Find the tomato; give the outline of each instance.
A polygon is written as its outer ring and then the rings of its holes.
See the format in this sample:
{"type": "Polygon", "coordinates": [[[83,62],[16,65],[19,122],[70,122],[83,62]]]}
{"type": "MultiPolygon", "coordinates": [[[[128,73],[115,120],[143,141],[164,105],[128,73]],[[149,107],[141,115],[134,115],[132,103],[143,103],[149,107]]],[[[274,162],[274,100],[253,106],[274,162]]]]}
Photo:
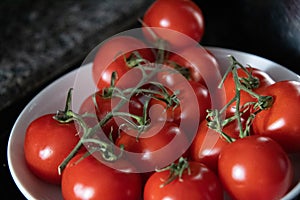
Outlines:
{"type": "MultiPolygon", "coordinates": [[[[154,27],[152,30],[158,37],[168,41],[172,46],[176,47],[183,47],[192,44],[187,40],[181,35],[183,34],[187,36],[196,42],[200,42],[203,36],[204,32],[204,17],[200,8],[195,3],[191,1],[181,0],[156,0],[147,10],[144,14],[143,18],[143,22],[144,26],[149,27],[154,27]],[[171,32],[167,30],[177,31],[175,32],[171,32]]],[[[144,29],[145,36],[152,42],[155,38],[151,37],[148,29],[144,29]]]]}
{"type": "MultiPolygon", "coordinates": [[[[131,69],[126,61],[131,55],[135,52],[139,53],[142,58],[149,61],[154,61],[154,56],[152,50],[142,41],[136,38],[129,36],[116,36],[109,39],[102,44],[99,48],[95,56],[93,63],[92,71],[93,79],[97,86],[100,90],[107,87],[111,86],[111,77],[113,72],[117,72],[117,77],[116,82],[125,74],[131,69]]],[[[134,74],[138,77],[126,77],[126,80],[131,80],[123,82],[128,84],[123,87],[130,87],[134,86],[139,82],[139,77],[143,76],[139,73],[140,74],[134,74]]]]}
{"type": "Polygon", "coordinates": [[[263,95],[272,96],[274,100],[273,104],[270,109],[264,110],[257,114],[253,122],[253,129],[256,134],[267,136],[272,138],[278,142],[287,152],[300,152],[300,126],[299,122],[300,116],[300,82],[292,81],[279,81],[267,87],[262,91],[258,94],[263,95]]]}
{"type": "MultiPolygon", "coordinates": [[[[269,74],[259,69],[255,68],[245,67],[245,68],[248,72],[252,74],[253,77],[258,78],[259,82],[259,84],[257,88],[249,88],[254,92],[258,92],[264,88],[276,82],[269,76],[269,74]]],[[[227,102],[228,102],[233,98],[235,97],[236,93],[236,88],[234,80],[233,75],[232,73],[229,73],[224,82],[224,85],[227,102]]],[[[248,93],[242,90],[240,92],[240,106],[241,106],[248,102],[256,102],[257,100],[256,98],[252,96],[248,93]]],[[[240,80],[240,82],[242,78],[248,78],[248,80],[250,80],[247,74],[242,68],[238,68],[237,71],[240,80]]],[[[230,115],[234,114],[236,105],[234,102],[227,110],[227,114],[230,115]]]]}
{"type": "Polygon", "coordinates": [[[230,196],[234,199],[242,199],[246,200],[249,199],[266,200],[279,199],[284,196],[289,189],[292,183],[293,171],[291,163],[286,153],[277,142],[268,137],[254,135],[242,138],[226,146],[220,153],[218,164],[219,177],[224,187],[230,196]]]}
{"type": "Polygon", "coordinates": [[[223,190],[219,180],[215,174],[211,170],[201,163],[193,161],[189,162],[190,174],[187,169],[184,170],[181,179],[177,178],[162,187],[162,186],[169,177],[170,171],[168,170],[160,172],[155,172],[148,180],[144,188],[144,200],[159,200],[163,199],[174,200],[187,200],[185,199],[194,200],[199,200],[203,199],[210,200],[219,200],[223,199],[223,190]]]}
{"type": "Polygon", "coordinates": [[[149,103],[150,107],[150,118],[154,121],[164,121],[173,122],[181,126],[185,132],[196,132],[197,128],[201,121],[205,118],[207,114],[206,110],[211,108],[211,100],[209,92],[207,88],[201,84],[197,82],[193,81],[187,81],[185,82],[177,82],[173,88],[172,86],[172,91],[174,92],[178,91],[180,93],[176,95],[179,101],[179,105],[174,104],[170,106],[166,102],[152,98],[149,103]]]}
{"type": "MultiPolygon", "coordinates": [[[[231,144],[215,130],[209,128],[206,120],[203,120],[199,127],[198,131],[196,135],[190,148],[191,159],[199,162],[203,163],[215,172],[217,173],[218,169],[218,158],[220,153],[224,147],[231,144]]],[[[239,127],[237,121],[235,120],[224,126],[222,131],[230,137],[234,139],[239,139],[239,127]]],[[[244,125],[245,120],[242,119],[244,125]]]]}
{"type": "Polygon", "coordinates": [[[218,86],[222,79],[222,76],[220,72],[220,67],[217,60],[214,55],[209,52],[204,48],[199,46],[188,47],[183,49],[179,51],[174,54],[170,55],[168,62],[172,62],[176,63],[182,67],[187,68],[189,72],[189,76],[188,80],[195,81],[200,83],[207,87],[210,94],[212,106],[214,108],[219,108],[224,105],[225,101],[224,94],[224,89],[219,89],[218,86]]]}
{"type": "Polygon", "coordinates": [[[98,121],[96,113],[95,104],[94,100],[93,99],[94,94],[92,94],[85,98],[83,102],[81,104],[78,113],[79,114],[82,116],[85,122],[89,127],[93,127],[93,126],[97,125],[98,121]]]}
{"type": "Polygon", "coordinates": [[[140,172],[150,172],[155,170],[155,169],[164,167],[168,165],[173,162],[183,154],[184,154],[189,145],[185,134],[176,124],[167,122],[165,123],[151,123],[141,134],[138,130],[132,129],[122,130],[119,137],[116,142],[116,145],[119,146],[123,145],[125,151],[129,152],[128,157],[140,172]]]}
{"type": "MultiPolygon", "coordinates": [[[[99,122],[105,118],[109,113],[111,113],[114,108],[120,103],[121,99],[122,98],[116,97],[107,97],[103,95],[102,91],[97,91],[95,94],[96,105],[95,108],[97,117],[99,121],[99,122]]],[[[122,118],[118,116],[114,116],[108,120],[102,127],[103,132],[108,136],[110,137],[110,134],[112,134],[112,139],[115,141],[118,136],[120,130],[120,126],[127,122],[122,118]]],[[[124,105],[117,111],[121,112],[124,112],[132,114],[141,117],[143,114],[143,104],[136,96],[132,96],[132,97],[129,102],[124,103],[124,105]]],[[[133,120],[134,121],[131,117],[129,120],[133,120]]]]}
{"type": "Polygon", "coordinates": [[[122,199],[127,200],[141,200],[142,189],[141,180],[140,174],[136,173],[132,173],[133,170],[127,162],[127,161],[122,159],[118,160],[114,163],[105,165],[103,160],[101,162],[91,155],[87,157],[80,161],[77,161],[82,158],[82,154],[79,154],[73,157],[64,170],[62,176],[62,182],[61,186],[62,194],[65,200],[87,199],[92,200],[99,199],[114,200],[118,200],[122,199]],[[112,167],[117,164],[119,170],[112,167]]]}
{"type": "Polygon", "coordinates": [[[201,47],[197,47],[191,46],[193,47],[188,47],[180,50],[170,55],[167,61],[169,65],[174,67],[174,63],[175,64],[179,65],[182,69],[186,68],[189,72],[187,75],[188,80],[192,80],[198,82],[199,82],[205,85],[209,84],[210,78],[215,77],[213,78],[218,78],[219,66],[217,61],[213,54],[209,53],[205,48],[201,47]]]}
{"type": "Polygon", "coordinates": [[[79,140],[76,128],[73,122],[72,123],[62,124],[52,118],[56,114],[46,114],[33,120],[28,127],[26,131],[25,139],[24,144],[24,152],[25,158],[27,165],[32,172],[38,177],[47,182],[56,184],[60,184],[61,181],[61,177],[58,173],[58,167],[75,146],[79,140]]]}

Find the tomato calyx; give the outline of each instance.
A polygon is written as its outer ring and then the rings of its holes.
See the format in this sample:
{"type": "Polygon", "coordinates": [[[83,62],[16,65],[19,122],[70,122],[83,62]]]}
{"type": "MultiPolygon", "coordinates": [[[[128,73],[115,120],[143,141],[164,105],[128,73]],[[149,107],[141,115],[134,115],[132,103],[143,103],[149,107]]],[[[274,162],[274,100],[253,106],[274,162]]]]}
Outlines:
{"type": "Polygon", "coordinates": [[[181,156],[176,164],[175,162],[166,167],[161,169],[158,169],[155,171],[160,172],[165,171],[169,171],[169,175],[165,181],[160,185],[160,189],[161,188],[165,186],[173,181],[178,178],[178,179],[181,183],[183,181],[182,176],[185,170],[189,171],[188,172],[188,174],[192,174],[191,173],[189,166],[189,163],[187,159],[182,157],[181,156]]]}
{"type": "Polygon", "coordinates": [[[233,73],[233,78],[235,85],[235,95],[222,109],[218,110],[217,109],[211,110],[207,110],[208,113],[206,119],[208,122],[208,127],[216,131],[227,141],[231,143],[236,140],[227,134],[222,131],[224,126],[225,126],[233,120],[237,120],[239,128],[240,133],[238,138],[243,138],[250,135],[250,128],[255,117],[258,113],[269,108],[273,105],[273,96],[261,96],[252,90],[259,87],[259,78],[252,76],[251,65],[249,71],[240,63],[236,60],[234,56],[230,55],[229,58],[231,61],[231,65],[225,73],[218,88],[221,88],[225,80],[229,73],[233,73]],[[241,90],[249,94],[257,100],[252,102],[247,102],[241,106],[240,101],[241,90]],[[225,111],[235,102],[235,111],[234,115],[224,119],[225,111]],[[240,68],[247,74],[247,78],[242,78],[238,76],[237,69],[240,68]],[[245,128],[242,124],[242,118],[244,114],[250,110],[250,114],[247,118],[245,128]]]}
{"type": "Polygon", "coordinates": [[[58,110],[56,114],[56,115],[53,116],[54,119],[61,123],[68,123],[73,122],[73,117],[71,113],[72,112],[71,110],[72,96],[72,92],[73,88],[70,88],[68,92],[66,100],[65,108],[62,112],[62,110],[58,110]]]}
{"type": "Polygon", "coordinates": [[[127,59],[125,55],[124,54],[124,59],[126,63],[126,64],[129,68],[133,68],[139,66],[140,66],[146,63],[149,63],[149,61],[145,59],[140,55],[138,51],[133,51],[129,56],[127,59]]]}

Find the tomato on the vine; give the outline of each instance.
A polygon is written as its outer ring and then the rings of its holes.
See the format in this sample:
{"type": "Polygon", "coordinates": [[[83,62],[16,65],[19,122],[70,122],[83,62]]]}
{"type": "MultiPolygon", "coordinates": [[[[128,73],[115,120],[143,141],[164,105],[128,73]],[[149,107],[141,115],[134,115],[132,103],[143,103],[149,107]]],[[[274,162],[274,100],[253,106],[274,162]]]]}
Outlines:
{"type": "MultiPolygon", "coordinates": [[[[270,85],[274,83],[276,83],[275,82],[269,74],[257,68],[253,68],[248,66],[249,67],[242,68],[238,68],[237,70],[237,74],[242,85],[243,85],[249,89],[256,93],[270,85]],[[247,73],[244,71],[246,69],[247,73]],[[250,76],[247,74],[249,72],[250,76]]],[[[226,97],[226,101],[228,102],[235,97],[236,93],[236,88],[233,73],[229,73],[224,82],[224,86],[226,97]]],[[[240,106],[242,106],[249,102],[255,102],[258,100],[250,94],[245,91],[241,90],[240,93],[240,106]]],[[[230,115],[234,114],[236,105],[234,102],[227,110],[227,114],[230,115]]]]}
{"type": "MultiPolygon", "coordinates": [[[[139,63],[135,63],[136,59],[135,54],[139,54],[138,57],[140,57],[147,61],[153,62],[154,58],[154,55],[151,49],[142,41],[136,38],[129,36],[117,36],[110,39],[100,46],[95,56],[92,69],[93,79],[99,89],[107,88],[111,85],[111,81],[112,73],[116,72],[117,77],[116,78],[115,83],[125,74],[133,67],[139,63]],[[128,59],[132,59],[130,64],[128,59]]],[[[139,77],[126,77],[126,80],[131,80],[123,82],[128,84],[123,87],[131,87],[135,86],[138,82],[142,74],[134,74],[139,77]]],[[[141,62],[144,63],[144,61],[141,62]]]]}
{"type": "Polygon", "coordinates": [[[74,123],[75,122],[65,123],[61,123],[54,119],[55,114],[45,114],[33,120],[28,127],[26,131],[25,139],[24,144],[24,153],[26,162],[30,170],[38,177],[47,182],[57,184],[61,184],[61,176],[58,172],[58,166],[62,163],[65,158],[72,150],[75,146],[79,140],[78,132],[74,123]]]}
{"type": "Polygon", "coordinates": [[[226,146],[220,153],[218,164],[218,170],[220,179],[228,194],[235,199],[240,199],[249,200],[254,198],[258,200],[266,200],[279,199],[284,196],[291,186],[293,174],[293,168],[288,156],[279,144],[274,140],[268,137],[254,135],[242,138],[226,146]]]}
{"type": "Polygon", "coordinates": [[[191,81],[198,82],[207,87],[208,91],[209,91],[211,100],[211,104],[213,108],[218,108],[224,105],[225,101],[223,89],[218,89],[218,86],[222,79],[222,76],[220,72],[220,67],[216,58],[216,57],[204,48],[199,46],[193,46],[184,48],[177,52],[169,56],[167,61],[172,68],[172,63],[180,66],[178,71],[182,70],[185,71],[186,78],[191,81]],[[187,71],[184,70],[186,67],[187,71]]]}
{"type": "MultiPolygon", "coordinates": [[[[149,105],[150,113],[152,121],[158,121],[162,122],[166,121],[175,123],[182,126],[185,132],[196,131],[201,121],[205,119],[207,113],[206,110],[211,108],[211,101],[210,94],[207,88],[203,85],[197,82],[193,81],[187,81],[186,79],[185,83],[181,82],[177,82],[174,86],[170,92],[179,92],[176,96],[179,102],[180,103],[172,103],[169,106],[168,103],[162,100],[154,98],[151,99],[149,105]]],[[[161,96],[156,96],[161,98],[161,96]]],[[[172,74],[169,76],[173,76],[172,74]]]]}
{"type": "Polygon", "coordinates": [[[273,105],[269,108],[258,113],[254,119],[253,124],[253,129],[255,134],[263,135],[270,137],[275,140],[288,152],[300,152],[300,125],[299,121],[300,117],[300,82],[294,81],[280,81],[271,85],[260,91],[259,95],[269,96],[273,96],[273,105]]]}
{"type": "MultiPolygon", "coordinates": [[[[174,0],[157,0],[148,8],[143,17],[143,23],[145,27],[154,27],[152,30],[157,37],[168,41],[172,46],[177,47],[183,47],[192,44],[187,40],[181,35],[183,34],[192,39],[196,42],[200,42],[203,36],[204,32],[204,17],[202,12],[198,5],[192,1],[180,0],[172,1],[174,0]],[[177,32],[175,33],[171,32],[166,30],[172,30],[177,32]],[[175,34],[180,33],[182,34],[175,34]]],[[[150,33],[149,29],[146,28],[143,30],[146,37],[151,41],[156,41],[154,40],[158,38],[153,38],[150,33]]]]}
{"type": "MultiPolygon", "coordinates": [[[[95,94],[95,112],[97,116],[97,118],[99,122],[105,118],[109,113],[112,113],[112,116],[102,127],[103,132],[109,137],[113,137],[112,138],[114,142],[118,136],[120,129],[121,126],[126,122],[122,117],[135,121],[134,119],[127,116],[115,115],[112,112],[122,99],[119,97],[105,96],[102,91],[97,91],[95,94]]],[[[120,108],[117,112],[122,112],[126,114],[131,114],[140,117],[143,115],[143,104],[139,99],[137,96],[132,96],[129,101],[126,101],[120,108]]]]}
{"type": "MultiPolygon", "coordinates": [[[[219,155],[223,148],[230,144],[230,141],[228,141],[218,132],[208,127],[208,122],[205,120],[203,120],[200,125],[197,133],[190,148],[191,159],[200,162],[204,164],[217,173],[218,169],[218,159],[219,155]]],[[[233,140],[239,139],[239,135],[240,131],[238,124],[236,120],[234,120],[223,127],[222,131],[233,140]]],[[[245,121],[246,120],[242,120],[243,126],[245,121]]]]}
{"type": "Polygon", "coordinates": [[[148,127],[146,126],[142,132],[138,130],[130,128],[126,130],[122,130],[119,136],[116,141],[116,145],[119,146],[123,145],[125,151],[129,152],[128,157],[135,165],[140,172],[147,172],[154,171],[155,169],[164,167],[171,163],[185,153],[189,145],[188,141],[184,132],[179,128],[177,124],[172,123],[168,122],[162,123],[152,122],[148,127]]]}
{"type": "Polygon", "coordinates": [[[175,53],[171,54],[168,58],[167,63],[172,67],[176,66],[177,65],[179,66],[181,70],[185,69],[189,70],[186,73],[186,79],[202,83],[204,85],[209,85],[212,78],[221,80],[221,76],[217,73],[219,73],[219,66],[217,61],[213,54],[209,53],[205,48],[202,47],[192,46],[191,47],[187,47],[182,49],[175,53]]]}
{"type": "Polygon", "coordinates": [[[87,157],[81,157],[85,154],[79,154],[72,158],[62,173],[62,182],[61,186],[62,194],[65,200],[87,199],[92,200],[100,199],[113,200],[140,200],[142,195],[142,187],[141,176],[137,173],[133,173],[134,169],[126,160],[120,159],[112,163],[104,164],[105,161],[98,161],[92,154],[87,157]],[[112,168],[115,164],[118,168],[112,168]]]}
{"type": "MultiPolygon", "coordinates": [[[[175,176],[177,175],[175,173],[181,173],[171,171],[172,169],[156,172],[150,176],[144,188],[144,200],[159,200],[163,199],[174,200],[198,200],[202,199],[211,200],[219,200],[223,199],[223,189],[219,180],[215,173],[208,168],[203,164],[199,162],[191,161],[188,165],[186,169],[178,169],[183,171],[181,177],[173,177],[171,173],[175,176]]],[[[185,167],[183,166],[177,166],[180,167],[185,167]]]]}

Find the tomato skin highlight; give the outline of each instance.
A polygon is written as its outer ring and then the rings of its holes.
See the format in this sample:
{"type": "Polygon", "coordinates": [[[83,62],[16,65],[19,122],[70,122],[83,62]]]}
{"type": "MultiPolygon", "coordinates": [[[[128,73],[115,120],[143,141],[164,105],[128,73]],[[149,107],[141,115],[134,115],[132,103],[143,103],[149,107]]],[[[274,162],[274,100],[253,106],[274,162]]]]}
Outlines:
{"type": "Polygon", "coordinates": [[[234,199],[241,199],[245,200],[250,199],[264,200],[266,199],[271,200],[279,199],[284,196],[291,186],[293,174],[293,167],[287,155],[280,145],[272,139],[268,137],[253,135],[255,136],[248,136],[238,140],[225,147],[220,154],[218,164],[219,177],[224,187],[230,196],[234,199]]]}
{"type": "Polygon", "coordinates": [[[62,185],[61,187],[63,196],[65,200],[78,200],[83,199],[96,200],[100,199],[111,200],[141,200],[142,191],[141,178],[139,174],[135,173],[130,173],[131,168],[128,168],[129,164],[124,160],[119,160],[115,163],[111,165],[106,165],[96,159],[91,155],[78,162],[83,154],[79,154],[72,158],[72,159],[64,170],[62,176],[62,185]],[[120,166],[124,165],[124,172],[117,170],[113,168],[114,164],[120,166]]]}
{"type": "MultiPolygon", "coordinates": [[[[204,19],[203,14],[200,8],[192,1],[180,0],[172,1],[174,0],[155,0],[145,13],[143,18],[144,26],[150,27],[154,27],[158,28],[153,30],[158,37],[168,41],[173,47],[177,48],[181,48],[190,45],[194,45],[194,44],[174,33],[165,30],[167,29],[175,31],[179,33],[184,34],[192,39],[196,42],[200,42],[203,36],[204,32],[204,19]]],[[[146,28],[144,31],[146,38],[153,42],[153,39],[146,28]]]]}
{"type": "Polygon", "coordinates": [[[291,153],[300,152],[300,125],[299,121],[300,117],[300,82],[292,81],[281,81],[273,84],[263,90],[258,94],[272,96],[274,100],[273,104],[270,109],[264,110],[257,114],[253,122],[253,130],[255,134],[267,136],[272,138],[278,142],[287,152],[291,153]]]}
{"type": "Polygon", "coordinates": [[[189,163],[191,174],[188,174],[187,170],[183,171],[182,181],[179,181],[178,178],[163,187],[160,187],[169,176],[169,171],[156,172],[150,176],[144,188],[144,200],[159,200],[163,199],[174,200],[223,200],[223,190],[218,178],[211,170],[201,163],[192,161],[189,163]]]}
{"type": "Polygon", "coordinates": [[[74,123],[62,124],[52,118],[56,114],[46,114],[31,122],[26,131],[25,139],[24,144],[24,152],[25,158],[27,165],[32,172],[37,176],[43,180],[50,183],[57,184],[61,184],[61,175],[58,174],[58,167],[64,159],[72,150],[75,146],[79,140],[76,128],[74,123]]]}

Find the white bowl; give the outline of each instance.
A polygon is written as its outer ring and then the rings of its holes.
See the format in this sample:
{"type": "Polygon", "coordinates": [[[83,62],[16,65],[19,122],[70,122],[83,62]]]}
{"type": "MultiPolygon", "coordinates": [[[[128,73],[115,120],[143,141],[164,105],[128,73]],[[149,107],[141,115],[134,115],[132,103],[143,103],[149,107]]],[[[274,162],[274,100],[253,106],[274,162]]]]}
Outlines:
{"type": "MultiPolygon", "coordinates": [[[[48,184],[42,181],[33,175],[26,166],[24,158],[23,146],[25,133],[26,128],[32,120],[42,115],[50,112],[54,113],[59,109],[63,109],[67,93],[70,87],[76,88],[73,94],[73,105],[76,111],[86,97],[95,91],[95,86],[92,80],[91,64],[88,64],[63,76],[51,84],[43,90],[35,97],[30,102],[21,113],[13,126],[9,140],[7,152],[9,169],[17,186],[26,198],[30,199],[57,200],[63,199],[61,193],[60,187],[48,184]],[[79,77],[88,77],[83,79],[79,77]]],[[[233,50],[213,47],[205,47],[208,49],[215,55],[220,65],[223,72],[226,70],[229,65],[227,55],[233,55],[237,60],[243,64],[249,64],[253,67],[259,68],[266,72],[277,81],[286,79],[300,81],[300,77],[293,72],[276,63],[258,56],[233,50]]],[[[296,174],[294,188],[281,200],[289,200],[295,198],[300,192],[300,184],[299,179],[300,175],[296,174]]],[[[300,168],[300,159],[298,155],[298,158],[293,158],[293,162],[300,168]]]]}

